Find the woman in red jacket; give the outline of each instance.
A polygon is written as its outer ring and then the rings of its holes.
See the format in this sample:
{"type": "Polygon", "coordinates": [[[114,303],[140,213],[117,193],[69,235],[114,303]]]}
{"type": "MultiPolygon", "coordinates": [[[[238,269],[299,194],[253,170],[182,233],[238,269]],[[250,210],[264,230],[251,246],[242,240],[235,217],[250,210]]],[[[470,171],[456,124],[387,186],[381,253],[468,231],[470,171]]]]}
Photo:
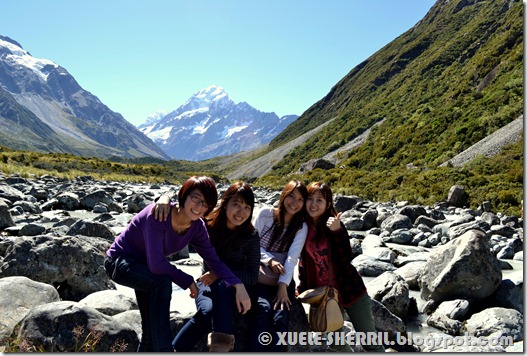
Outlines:
{"type": "MultiPolygon", "coordinates": [[[[314,182],[308,186],[308,197],[306,201],[306,220],[308,227],[308,232],[305,244],[300,257],[299,266],[299,285],[297,289],[299,293],[309,289],[328,285],[331,277],[335,288],[339,291],[339,301],[357,332],[376,332],[371,310],[370,298],[367,293],[365,285],[360,275],[351,263],[352,253],[348,234],[340,219],[341,213],[337,213],[334,207],[332,191],[326,183],[314,182]],[[331,258],[333,277],[329,275],[329,251],[331,251],[331,258]]],[[[385,352],[383,345],[361,345],[366,351],[385,352]]],[[[332,347],[337,351],[352,352],[350,346],[346,344],[339,347],[332,347]]]]}

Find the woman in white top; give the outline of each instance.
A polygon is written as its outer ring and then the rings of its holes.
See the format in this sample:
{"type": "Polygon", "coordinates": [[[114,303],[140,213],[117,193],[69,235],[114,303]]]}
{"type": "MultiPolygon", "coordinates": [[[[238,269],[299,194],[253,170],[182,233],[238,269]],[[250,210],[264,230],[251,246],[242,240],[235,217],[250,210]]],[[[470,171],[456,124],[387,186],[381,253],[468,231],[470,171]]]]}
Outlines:
{"type": "Polygon", "coordinates": [[[308,228],[304,221],[305,213],[305,202],[307,198],[307,187],[301,182],[293,179],[283,188],[277,208],[262,208],[255,220],[254,225],[260,236],[261,265],[267,266],[275,273],[279,274],[277,285],[264,284],[259,281],[256,287],[257,301],[251,311],[253,315],[248,346],[248,351],[252,352],[259,351],[286,351],[285,346],[277,346],[276,343],[279,339],[275,333],[288,331],[289,313],[295,297],[295,284],[293,277],[294,270],[305,242],[308,228]],[[267,346],[258,336],[267,331],[272,337],[271,343],[267,346]],[[284,261],[280,262],[279,254],[286,256],[284,261]]]}

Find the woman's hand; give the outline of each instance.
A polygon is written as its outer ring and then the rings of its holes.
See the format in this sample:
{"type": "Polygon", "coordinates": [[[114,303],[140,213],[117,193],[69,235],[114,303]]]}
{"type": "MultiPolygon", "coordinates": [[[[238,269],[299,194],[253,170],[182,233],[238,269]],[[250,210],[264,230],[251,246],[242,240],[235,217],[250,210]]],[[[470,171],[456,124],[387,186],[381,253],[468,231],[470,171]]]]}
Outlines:
{"type": "Polygon", "coordinates": [[[159,221],[166,221],[168,217],[170,209],[170,198],[168,195],[164,194],[162,195],[161,195],[156,203],[152,209],[153,214],[155,219],[159,221]]]}
{"type": "Polygon", "coordinates": [[[251,301],[249,296],[243,283],[238,283],[240,284],[235,284],[234,287],[236,290],[236,304],[238,311],[242,314],[246,314],[247,312],[251,307],[251,301]]]}
{"type": "Polygon", "coordinates": [[[339,212],[336,217],[329,217],[326,224],[329,229],[334,232],[339,230],[341,228],[340,219],[340,218],[342,214],[343,213],[339,212]]]}
{"type": "Polygon", "coordinates": [[[202,285],[208,286],[215,282],[216,281],[218,277],[217,276],[214,272],[210,271],[209,271],[205,273],[198,279],[204,284],[202,285]]]}
{"type": "Polygon", "coordinates": [[[195,299],[197,296],[199,292],[199,288],[194,280],[191,285],[189,287],[190,293],[190,297],[195,299]]]}
{"type": "Polygon", "coordinates": [[[283,265],[279,262],[274,259],[271,259],[268,264],[268,265],[274,273],[281,274],[279,275],[284,275],[285,273],[285,269],[283,265]]]}
{"type": "Polygon", "coordinates": [[[280,310],[284,310],[284,306],[288,310],[290,310],[292,304],[288,296],[287,290],[287,286],[284,282],[280,282],[278,288],[277,294],[275,298],[274,297],[273,302],[275,302],[273,310],[277,310],[279,308],[280,310]]]}

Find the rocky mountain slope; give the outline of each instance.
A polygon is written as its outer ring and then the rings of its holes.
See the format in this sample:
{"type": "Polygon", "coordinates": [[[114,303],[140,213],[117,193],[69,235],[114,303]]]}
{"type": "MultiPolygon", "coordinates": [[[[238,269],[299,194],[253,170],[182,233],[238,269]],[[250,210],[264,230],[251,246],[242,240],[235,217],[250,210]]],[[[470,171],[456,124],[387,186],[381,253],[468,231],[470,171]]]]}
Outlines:
{"type": "Polygon", "coordinates": [[[112,111],[95,96],[82,88],[65,68],[49,60],[35,58],[18,43],[9,37],[0,36],[0,144],[15,149],[70,153],[81,156],[94,156],[104,158],[116,156],[131,158],[149,156],[167,159],[167,155],[148,138],[119,114],[112,111]]]}

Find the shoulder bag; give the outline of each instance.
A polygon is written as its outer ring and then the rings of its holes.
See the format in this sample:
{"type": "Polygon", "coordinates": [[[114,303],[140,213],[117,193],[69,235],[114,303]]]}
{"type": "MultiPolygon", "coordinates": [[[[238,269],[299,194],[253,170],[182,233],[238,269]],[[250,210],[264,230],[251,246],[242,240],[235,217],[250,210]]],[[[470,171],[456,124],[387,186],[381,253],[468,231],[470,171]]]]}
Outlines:
{"type": "Polygon", "coordinates": [[[327,286],[307,290],[300,294],[297,299],[302,302],[310,304],[308,315],[308,320],[311,330],[317,332],[329,332],[339,330],[344,324],[344,320],[342,311],[338,299],[338,290],[333,285],[333,279],[331,253],[329,240],[328,243],[328,253],[329,275],[329,285],[327,286]]]}

